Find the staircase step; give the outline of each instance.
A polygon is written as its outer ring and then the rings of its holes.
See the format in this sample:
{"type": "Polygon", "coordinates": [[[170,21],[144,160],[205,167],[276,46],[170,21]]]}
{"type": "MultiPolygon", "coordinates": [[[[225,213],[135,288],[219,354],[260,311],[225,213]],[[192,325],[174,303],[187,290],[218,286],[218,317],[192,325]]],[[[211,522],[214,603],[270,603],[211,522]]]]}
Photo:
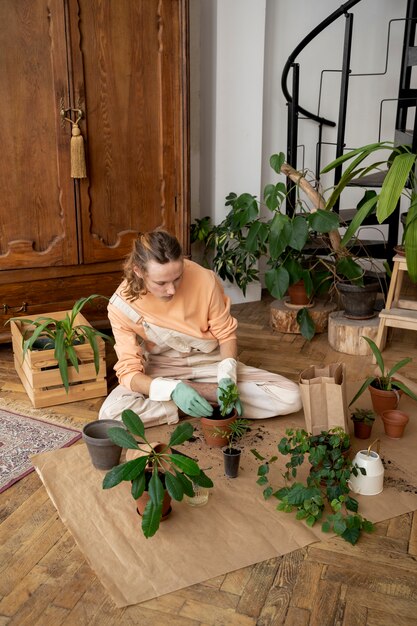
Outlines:
{"type": "Polygon", "coordinates": [[[412,145],[413,135],[413,130],[411,129],[407,129],[403,131],[399,129],[395,129],[395,135],[394,140],[395,146],[407,145],[411,146],[412,145]]]}
{"type": "MultiPolygon", "coordinates": [[[[353,219],[358,211],[357,207],[350,209],[340,209],[339,214],[340,220],[343,225],[348,225],[353,219]]],[[[377,218],[375,213],[371,213],[362,223],[364,225],[373,225],[378,224],[377,218]]]]}
{"type": "Polygon", "coordinates": [[[417,47],[415,46],[410,46],[408,49],[407,62],[407,66],[411,67],[417,65],[417,47]]]}
{"type": "Polygon", "coordinates": [[[357,178],[352,180],[349,184],[349,186],[372,187],[376,188],[381,187],[384,180],[386,176],[388,170],[378,172],[357,178]]]}

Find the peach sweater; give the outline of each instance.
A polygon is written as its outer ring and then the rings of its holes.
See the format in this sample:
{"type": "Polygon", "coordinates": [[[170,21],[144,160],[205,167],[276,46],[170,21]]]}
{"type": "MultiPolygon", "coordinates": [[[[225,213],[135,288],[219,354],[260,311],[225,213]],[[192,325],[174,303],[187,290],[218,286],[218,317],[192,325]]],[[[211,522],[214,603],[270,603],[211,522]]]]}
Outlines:
{"type": "MultiPolygon", "coordinates": [[[[200,339],[215,339],[221,344],[236,337],[237,320],[230,315],[230,300],[224,293],[222,286],[213,272],[189,260],[184,260],[184,271],[181,283],[174,297],[168,303],[158,299],[149,293],[133,301],[127,301],[123,294],[124,282],[119,286],[116,293],[125,299],[146,321],[163,328],[167,328],[200,339]]],[[[135,374],[145,372],[143,352],[138,343],[137,336],[147,341],[146,334],[141,322],[135,323],[114,305],[109,302],[108,313],[115,339],[115,348],[118,359],[115,368],[120,384],[129,389],[131,381],[135,374]]]]}

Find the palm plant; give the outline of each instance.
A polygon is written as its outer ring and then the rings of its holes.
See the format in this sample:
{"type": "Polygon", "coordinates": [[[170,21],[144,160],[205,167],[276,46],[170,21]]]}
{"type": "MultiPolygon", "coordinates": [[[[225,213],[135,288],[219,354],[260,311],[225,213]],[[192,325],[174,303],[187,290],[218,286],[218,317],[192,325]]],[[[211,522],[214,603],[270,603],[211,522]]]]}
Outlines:
{"type": "Polygon", "coordinates": [[[407,357],[397,362],[388,370],[386,369],[382,354],[378,347],[373,340],[365,336],[362,338],[365,339],[369,345],[375,357],[380,373],[380,374],[376,376],[374,375],[367,378],[350,403],[350,407],[370,385],[379,389],[387,391],[391,391],[395,388],[401,389],[406,394],[413,399],[417,401],[417,396],[402,382],[395,379],[394,374],[400,369],[412,361],[411,357],[407,357]]]}
{"type": "Polygon", "coordinates": [[[98,294],[93,294],[76,301],[70,312],[66,312],[64,319],[57,319],[47,316],[39,316],[34,319],[15,317],[11,318],[7,321],[17,321],[24,325],[31,326],[23,334],[23,359],[28,350],[36,349],[36,342],[42,337],[50,338],[50,342],[45,345],[44,349],[54,349],[54,358],[57,360],[63,384],[68,394],[69,386],[68,363],[72,364],[78,373],[79,369],[79,359],[74,345],[87,343],[92,347],[96,374],[99,372],[100,360],[99,348],[97,342],[98,337],[113,344],[113,338],[97,330],[89,325],[77,324],[77,317],[85,305],[95,298],[104,297],[98,294]]]}

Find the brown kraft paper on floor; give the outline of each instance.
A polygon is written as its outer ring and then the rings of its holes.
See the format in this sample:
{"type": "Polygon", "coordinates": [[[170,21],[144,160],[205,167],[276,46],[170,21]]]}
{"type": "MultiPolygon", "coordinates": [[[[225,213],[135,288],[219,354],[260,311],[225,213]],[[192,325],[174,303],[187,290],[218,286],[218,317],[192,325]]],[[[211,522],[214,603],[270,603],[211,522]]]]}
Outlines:
{"type": "MultiPolygon", "coordinates": [[[[332,535],[322,533],[318,524],[312,528],[295,519],[295,513],[276,512],[276,499],[264,500],[261,487],[256,484],[259,463],[249,451],[254,447],[267,458],[277,453],[276,445],[289,427],[304,428],[304,416],[302,411],[292,416],[255,421],[245,443],[238,479],[224,478],[221,450],[207,447],[203,440],[198,420],[194,420],[196,440],[180,447],[184,453],[197,459],[214,482],[207,506],[192,508],[184,502],[173,502],[171,515],[163,522],[155,537],[144,539],[128,482],[104,491],[101,486],[105,472],[92,467],[85,444],[34,456],[32,460],[63,522],[71,532],[88,562],[115,603],[119,607],[135,604],[270,558],[287,553],[316,541],[329,539],[332,535]]],[[[405,439],[391,442],[376,427],[375,436],[381,435],[381,455],[391,471],[386,473],[386,485],[382,493],[373,497],[358,496],[360,512],[374,523],[417,509],[417,459],[414,453],[417,443],[417,419],[410,419],[405,439]]],[[[270,468],[274,487],[283,486],[282,472],[287,458],[283,457],[270,468]]],[[[162,426],[147,430],[151,441],[167,441],[172,427],[162,426]]],[[[354,447],[358,450],[368,446],[370,442],[354,440],[354,447]]],[[[305,463],[300,470],[300,478],[304,478],[309,466],[305,463]]]]}

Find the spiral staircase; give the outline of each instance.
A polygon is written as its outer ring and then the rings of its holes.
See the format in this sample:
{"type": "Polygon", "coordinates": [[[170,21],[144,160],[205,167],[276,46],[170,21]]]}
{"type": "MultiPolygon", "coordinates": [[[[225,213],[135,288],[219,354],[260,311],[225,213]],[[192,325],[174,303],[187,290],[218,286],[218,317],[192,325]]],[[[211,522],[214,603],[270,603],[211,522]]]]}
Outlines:
{"type": "MultiPolygon", "coordinates": [[[[287,141],[287,159],[289,164],[295,168],[300,167],[297,161],[299,129],[300,118],[310,120],[317,129],[315,180],[320,182],[320,172],[326,163],[322,163],[323,140],[325,127],[332,127],[336,129],[335,158],[341,156],[346,148],[346,121],[350,113],[348,101],[349,88],[354,76],[351,69],[351,58],[354,22],[355,16],[350,10],[363,0],[348,0],[315,27],[297,46],[288,58],[282,74],[281,87],[288,106],[287,141]],[[345,18],[342,58],[340,88],[338,99],[338,113],[337,120],[332,120],[322,116],[319,110],[312,111],[304,107],[299,100],[300,86],[300,64],[297,59],[302,51],[336,21],[345,18]]],[[[375,137],[375,142],[384,140],[393,141],[396,146],[409,144],[414,152],[417,148],[417,89],[412,87],[412,68],[417,65],[417,48],[415,41],[417,18],[417,0],[407,0],[406,16],[400,20],[404,22],[404,29],[398,91],[393,96],[396,102],[396,119],[392,137],[375,137]],[[410,118],[414,120],[411,124],[410,118]]],[[[387,222],[388,230],[385,241],[374,239],[361,241],[356,253],[365,248],[372,257],[387,260],[390,264],[394,253],[394,248],[398,243],[400,220],[400,211],[395,211],[387,222]]],[[[366,189],[381,187],[386,172],[379,172],[351,182],[351,184],[366,189]]],[[[296,206],[296,190],[293,183],[288,179],[287,186],[288,193],[286,209],[288,214],[292,214],[296,206]]],[[[348,224],[353,218],[357,208],[342,208],[337,204],[334,209],[340,214],[341,224],[348,224]]],[[[379,132],[381,133],[382,102],[375,102],[375,110],[379,110],[379,132]]],[[[342,165],[334,170],[334,184],[338,184],[342,171],[342,165]]],[[[370,215],[365,223],[371,227],[377,223],[374,215],[370,215]]],[[[386,62],[389,54],[390,22],[388,29],[386,48],[386,62]]],[[[318,101],[320,104],[321,96],[320,92],[318,101]]]]}

